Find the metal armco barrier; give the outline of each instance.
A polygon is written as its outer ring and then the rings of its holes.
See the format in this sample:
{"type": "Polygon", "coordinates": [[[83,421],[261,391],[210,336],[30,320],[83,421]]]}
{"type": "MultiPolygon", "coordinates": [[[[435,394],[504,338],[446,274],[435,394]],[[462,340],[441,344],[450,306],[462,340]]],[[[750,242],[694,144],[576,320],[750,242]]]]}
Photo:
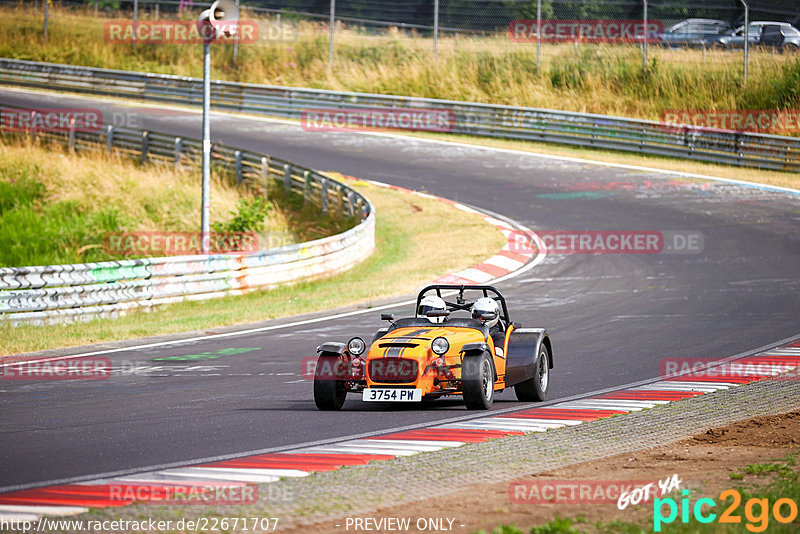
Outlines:
{"type": "MultiPolygon", "coordinates": [[[[430,99],[213,81],[212,88],[212,108],[272,116],[299,118],[303,110],[314,108],[337,109],[446,109],[455,114],[454,133],[582,146],[691,159],[740,166],[793,171],[800,171],[800,138],[673,125],[651,121],[581,113],[430,99]]],[[[201,105],[202,81],[195,78],[111,70],[6,59],[0,59],[0,83],[172,103],[201,105]]]]}
{"type": "MultiPolygon", "coordinates": [[[[41,324],[70,322],[79,319],[115,316],[135,308],[146,309],[161,304],[242,294],[256,288],[265,289],[343,272],[373,253],[375,241],[375,211],[368,199],[348,186],[297,164],[263,154],[216,146],[212,149],[212,165],[230,165],[237,180],[255,188],[266,188],[269,180],[277,180],[289,191],[299,193],[323,211],[361,220],[358,225],[343,233],[314,241],[255,252],[135,259],[95,263],[11,268],[0,268],[0,322],[41,324]]],[[[192,139],[177,138],[155,133],[107,126],[102,132],[92,133],[71,131],[62,133],[26,132],[25,135],[40,136],[64,144],[77,151],[112,150],[140,159],[184,166],[199,166],[200,141],[192,139]]]]}

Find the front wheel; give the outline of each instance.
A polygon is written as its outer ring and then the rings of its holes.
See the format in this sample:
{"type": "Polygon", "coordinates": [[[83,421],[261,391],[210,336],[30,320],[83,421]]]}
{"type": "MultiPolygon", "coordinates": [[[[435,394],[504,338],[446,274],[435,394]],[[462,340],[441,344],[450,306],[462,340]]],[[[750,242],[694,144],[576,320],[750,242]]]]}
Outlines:
{"type": "Polygon", "coordinates": [[[527,402],[540,402],[546,400],[547,393],[549,385],[549,352],[546,346],[542,342],[534,366],[534,376],[529,379],[514,386],[516,396],[520,401],[527,402]]]}
{"type": "Polygon", "coordinates": [[[339,356],[320,356],[317,362],[314,379],[314,400],[318,409],[328,411],[341,409],[345,401],[347,392],[344,381],[336,378],[342,374],[342,366],[345,364],[339,356]]]}
{"type": "Polygon", "coordinates": [[[468,409],[478,409],[487,410],[493,405],[494,381],[492,364],[487,354],[484,353],[478,357],[464,358],[462,370],[463,392],[463,396],[465,404],[468,409]]]}

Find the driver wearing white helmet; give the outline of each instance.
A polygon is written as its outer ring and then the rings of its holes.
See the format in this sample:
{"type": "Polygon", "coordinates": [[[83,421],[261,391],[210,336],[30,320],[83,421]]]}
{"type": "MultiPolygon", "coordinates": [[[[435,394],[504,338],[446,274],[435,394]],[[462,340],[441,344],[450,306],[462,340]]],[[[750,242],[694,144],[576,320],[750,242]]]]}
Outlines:
{"type": "Polygon", "coordinates": [[[447,316],[428,316],[428,312],[447,312],[447,307],[445,301],[440,297],[433,295],[427,295],[420,302],[417,315],[419,317],[424,317],[433,323],[443,323],[447,316]]]}

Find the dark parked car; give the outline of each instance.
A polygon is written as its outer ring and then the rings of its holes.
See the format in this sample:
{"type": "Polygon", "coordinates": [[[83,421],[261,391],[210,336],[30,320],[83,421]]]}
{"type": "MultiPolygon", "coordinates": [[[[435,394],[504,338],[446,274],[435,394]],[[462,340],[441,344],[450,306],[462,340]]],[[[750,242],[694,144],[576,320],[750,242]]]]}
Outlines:
{"type": "Polygon", "coordinates": [[[687,19],[671,27],[663,32],[660,36],[662,45],[668,47],[693,47],[712,46],[720,36],[729,34],[733,31],[731,25],[725,21],[712,19],[687,19]]]}
{"type": "Polygon", "coordinates": [[[800,32],[794,27],[774,24],[764,26],[759,43],[761,46],[779,49],[779,50],[796,52],[800,50],[800,32]]]}
{"type": "MultiPolygon", "coordinates": [[[[768,26],[775,26],[779,27],[781,31],[777,33],[774,27],[771,31],[772,35],[767,38],[774,40],[779,39],[779,34],[790,38],[786,41],[791,46],[796,46],[800,45],[800,31],[794,28],[790,23],[780,22],[757,21],[749,23],[748,36],[748,41],[750,46],[757,46],[763,44],[767,46],[776,46],[773,44],[762,43],[762,34],[764,29],[768,26]]],[[[744,44],[744,26],[740,26],[732,34],[719,36],[715,42],[718,46],[728,48],[743,48],[744,44]]]]}

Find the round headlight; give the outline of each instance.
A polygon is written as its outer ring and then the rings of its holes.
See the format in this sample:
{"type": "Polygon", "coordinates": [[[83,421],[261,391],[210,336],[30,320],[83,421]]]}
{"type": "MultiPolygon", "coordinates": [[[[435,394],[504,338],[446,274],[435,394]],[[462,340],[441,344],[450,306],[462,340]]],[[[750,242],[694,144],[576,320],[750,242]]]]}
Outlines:
{"type": "Polygon", "coordinates": [[[441,356],[445,354],[449,349],[449,342],[443,337],[437,337],[431,342],[431,347],[434,353],[441,356]]]}
{"type": "Polygon", "coordinates": [[[348,343],[348,349],[351,354],[355,356],[359,356],[365,351],[366,347],[364,340],[359,337],[353,337],[348,343]]]}

